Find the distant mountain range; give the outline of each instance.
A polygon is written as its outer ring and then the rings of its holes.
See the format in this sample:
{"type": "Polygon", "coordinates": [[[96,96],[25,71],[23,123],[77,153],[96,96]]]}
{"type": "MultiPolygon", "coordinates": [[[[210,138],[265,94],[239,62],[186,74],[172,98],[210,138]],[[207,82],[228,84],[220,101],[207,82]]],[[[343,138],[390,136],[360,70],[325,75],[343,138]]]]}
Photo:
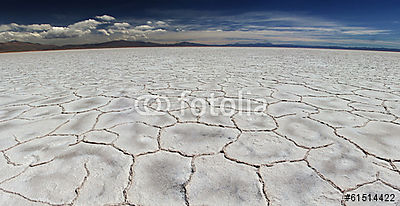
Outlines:
{"type": "Polygon", "coordinates": [[[163,44],[151,42],[135,41],[117,40],[119,41],[112,41],[100,43],[90,44],[68,45],[59,46],[25,42],[13,41],[8,42],[4,43],[0,43],[0,53],[9,52],[34,51],[56,50],[77,49],[109,48],[116,48],[139,47],[276,47],[299,48],[311,48],[334,49],[361,50],[384,51],[391,51],[400,52],[400,49],[382,48],[358,47],[351,47],[329,46],[308,46],[304,45],[282,44],[261,43],[247,44],[242,44],[238,43],[234,44],[216,45],[201,44],[188,42],[181,42],[173,44],[163,44]]]}
{"type": "Polygon", "coordinates": [[[27,51],[33,51],[46,50],[50,50],[58,48],[57,46],[53,45],[46,45],[35,43],[20,42],[16,41],[10,41],[12,42],[0,43],[0,52],[8,52],[27,51]]]}
{"type": "Polygon", "coordinates": [[[130,41],[120,40],[118,41],[112,41],[100,43],[90,44],[66,45],[61,46],[32,43],[26,42],[12,41],[4,43],[0,43],[0,52],[9,52],[30,51],[34,51],[55,50],[78,49],[106,48],[114,48],[137,47],[171,47],[176,46],[174,47],[183,46],[205,46],[205,45],[187,42],[182,42],[174,44],[162,44],[150,42],[134,41],[130,41]]]}

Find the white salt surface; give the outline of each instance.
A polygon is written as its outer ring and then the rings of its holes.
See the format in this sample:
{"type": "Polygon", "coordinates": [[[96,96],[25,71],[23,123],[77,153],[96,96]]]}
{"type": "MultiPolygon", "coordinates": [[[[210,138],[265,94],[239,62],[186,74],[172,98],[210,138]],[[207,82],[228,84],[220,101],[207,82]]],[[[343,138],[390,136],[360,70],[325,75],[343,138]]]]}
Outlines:
{"type": "MultiPolygon", "coordinates": [[[[14,53],[0,54],[0,205],[247,205],[341,205],[344,194],[396,194],[394,202],[369,202],[368,205],[400,205],[400,53],[361,51],[267,48],[133,48],[123,49],[80,50],[14,53]]],[[[360,204],[346,201],[346,205],[360,204]]]]}

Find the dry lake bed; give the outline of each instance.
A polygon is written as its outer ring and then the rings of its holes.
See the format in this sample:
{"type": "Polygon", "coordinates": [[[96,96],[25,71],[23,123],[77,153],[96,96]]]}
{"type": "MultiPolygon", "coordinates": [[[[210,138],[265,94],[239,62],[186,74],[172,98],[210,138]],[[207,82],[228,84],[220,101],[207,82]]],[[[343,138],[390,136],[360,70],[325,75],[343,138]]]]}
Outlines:
{"type": "Polygon", "coordinates": [[[363,51],[269,48],[133,48],[12,53],[0,54],[0,205],[141,205],[145,206],[168,205],[294,205],[400,205],[400,53],[363,51]]]}

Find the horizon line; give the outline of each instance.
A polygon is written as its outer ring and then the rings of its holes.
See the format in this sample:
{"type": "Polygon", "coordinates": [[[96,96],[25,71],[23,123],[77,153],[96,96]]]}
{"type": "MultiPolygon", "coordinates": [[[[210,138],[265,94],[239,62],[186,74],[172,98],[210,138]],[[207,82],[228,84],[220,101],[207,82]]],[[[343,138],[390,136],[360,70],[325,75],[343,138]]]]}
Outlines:
{"type": "Polygon", "coordinates": [[[9,53],[43,51],[50,51],[71,50],[94,49],[101,49],[124,48],[134,48],[139,47],[143,48],[150,47],[233,47],[264,48],[300,48],[319,49],[342,50],[350,50],[371,51],[394,52],[400,52],[400,48],[373,47],[341,46],[308,45],[294,44],[274,44],[269,42],[259,43],[242,43],[220,44],[208,44],[185,41],[182,41],[174,43],[163,43],[148,41],[141,41],[119,40],[106,41],[102,42],[94,43],[74,44],[70,44],[58,45],[37,43],[25,41],[12,40],[7,42],[0,42],[0,53],[9,53]],[[18,50],[19,49],[11,50],[2,50],[1,46],[9,43],[21,43],[38,45],[43,46],[52,46],[53,48],[24,49],[18,50]],[[111,43],[114,42],[140,43],[149,44],[150,45],[106,45],[102,46],[102,44],[111,43]],[[87,45],[87,48],[83,47],[87,45]],[[72,48],[65,47],[67,46],[72,48]]]}

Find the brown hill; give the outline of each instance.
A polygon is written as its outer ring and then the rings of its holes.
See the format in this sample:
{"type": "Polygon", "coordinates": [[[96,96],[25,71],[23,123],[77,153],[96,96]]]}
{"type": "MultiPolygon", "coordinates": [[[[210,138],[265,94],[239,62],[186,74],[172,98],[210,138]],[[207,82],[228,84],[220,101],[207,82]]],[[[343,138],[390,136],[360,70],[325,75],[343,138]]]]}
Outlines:
{"type": "Polygon", "coordinates": [[[150,42],[134,41],[119,40],[115,41],[112,41],[100,43],[90,44],[70,45],[66,45],[59,47],[62,49],[75,49],[94,48],[114,48],[133,47],[151,47],[162,46],[166,46],[168,45],[150,42]]]}
{"type": "Polygon", "coordinates": [[[6,52],[25,51],[33,51],[46,50],[50,50],[57,49],[58,47],[54,45],[45,45],[36,43],[32,43],[15,41],[9,41],[11,42],[1,43],[0,44],[0,52],[6,52]]]}
{"type": "Polygon", "coordinates": [[[273,47],[296,48],[309,48],[332,49],[360,50],[384,51],[400,52],[400,49],[388,48],[381,48],[359,47],[351,47],[329,46],[311,46],[303,45],[281,44],[262,43],[246,44],[235,44],[215,45],[211,45],[201,44],[189,42],[181,42],[173,44],[164,44],[151,42],[135,41],[118,40],[116,41],[111,41],[107,42],[90,44],[68,45],[59,46],[25,42],[13,41],[8,42],[4,43],[0,43],[0,53],[8,52],[31,51],[55,50],[78,49],[106,48],[114,48],[137,47],[201,47],[205,46],[228,47],[273,47]]]}
{"type": "Polygon", "coordinates": [[[174,44],[163,44],[151,42],[135,41],[118,40],[116,41],[111,41],[107,42],[90,44],[64,45],[63,46],[49,45],[33,43],[14,41],[4,43],[0,43],[0,53],[5,52],[31,51],[52,50],[77,49],[81,49],[104,48],[114,48],[137,47],[171,47],[194,46],[206,46],[206,45],[194,43],[186,42],[182,42],[174,44]]]}

